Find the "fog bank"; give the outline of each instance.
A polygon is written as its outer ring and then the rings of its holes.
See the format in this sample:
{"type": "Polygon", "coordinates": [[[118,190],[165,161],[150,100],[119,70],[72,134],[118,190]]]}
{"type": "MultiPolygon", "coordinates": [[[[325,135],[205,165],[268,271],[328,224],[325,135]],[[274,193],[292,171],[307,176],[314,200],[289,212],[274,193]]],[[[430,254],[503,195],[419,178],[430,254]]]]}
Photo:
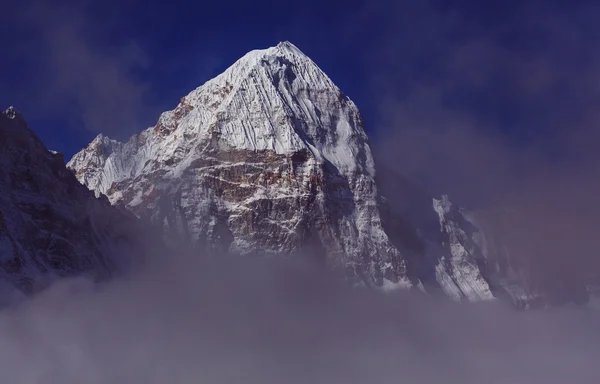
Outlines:
{"type": "Polygon", "coordinates": [[[327,276],[304,266],[277,265],[249,260],[200,261],[197,257],[170,258],[170,262],[150,265],[143,271],[126,278],[99,285],[80,279],[62,281],[36,297],[0,313],[0,378],[7,383],[85,384],[98,383],[397,383],[597,383],[600,375],[597,358],[600,354],[600,325],[598,313],[591,309],[567,308],[536,312],[518,312],[500,303],[468,305],[445,302],[406,292],[384,295],[348,289],[327,276]]]}

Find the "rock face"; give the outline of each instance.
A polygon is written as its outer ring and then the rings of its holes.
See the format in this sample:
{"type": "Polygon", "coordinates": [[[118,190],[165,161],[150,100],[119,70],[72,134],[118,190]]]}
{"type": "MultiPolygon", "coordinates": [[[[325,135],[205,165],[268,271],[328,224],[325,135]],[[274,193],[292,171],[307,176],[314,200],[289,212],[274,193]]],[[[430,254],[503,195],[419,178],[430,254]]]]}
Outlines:
{"type": "Polygon", "coordinates": [[[516,301],[527,295],[506,285],[485,242],[485,236],[468,213],[453,205],[446,197],[435,198],[420,190],[401,177],[385,170],[379,170],[376,178],[374,160],[358,109],[309,58],[290,43],[285,42],[269,49],[250,52],[220,75],[183,97],[175,109],[162,114],[156,125],[122,143],[100,135],[67,164],[79,181],[115,205],[122,205],[139,217],[147,217],[162,228],[171,240],[190,244],[204,251],[215,252],[278,254],[312,256],[357,282],[386,290],[401,287],[414,287],[427,292],[439,291],[457,300],[487,300],[506,295],[516,301]]]}
{"type": "Polygon", "coordinates": [[[134,233],[138,220],[131,214],[110,206],[109,201],[96,199],[90,191],[79,183],[70,171],[66,169],[62,155],[48,150],[28,127],[20,114],[13,107],[0,114],[0,273],[3,283],[8,282],[22,292],[28,293],[43,288],[45,284],[56,277],[86,274],[99,278],[110,276],[120,262],[125,262],[125,254],[129,247],[137,247],[134,233]]]}

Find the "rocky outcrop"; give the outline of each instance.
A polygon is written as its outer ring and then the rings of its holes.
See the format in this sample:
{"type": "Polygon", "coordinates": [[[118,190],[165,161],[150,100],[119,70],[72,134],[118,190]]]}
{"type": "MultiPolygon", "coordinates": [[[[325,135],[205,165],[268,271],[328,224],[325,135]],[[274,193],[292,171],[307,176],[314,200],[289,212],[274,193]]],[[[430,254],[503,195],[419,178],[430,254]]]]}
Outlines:
{"type": "Polygon", "coordinates": [[[136,218],[131,214],[111,206],[107,200],[96,199],[90,191],[79,183],[70,171],[66,169],[62,154],[49,151],[27,126],[22,116],[12,107],[0,114],[0,274],[3,281],[23,292],[28,293],[38,290],[57,277],[86,274],[95,278],[104,278],[112,275],[116,269],[129,263],[130,249],[141,250],[142,239],[137,231],[140,227],[136,218]]]}

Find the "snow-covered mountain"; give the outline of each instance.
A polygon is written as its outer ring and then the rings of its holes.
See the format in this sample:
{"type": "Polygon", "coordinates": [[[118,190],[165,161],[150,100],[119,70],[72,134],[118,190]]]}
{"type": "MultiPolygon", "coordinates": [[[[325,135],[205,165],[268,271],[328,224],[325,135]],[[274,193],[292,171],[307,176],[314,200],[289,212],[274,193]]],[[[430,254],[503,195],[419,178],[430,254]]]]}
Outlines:
{"type": "Polygon", "coordinates": [[[127,263],[127,251],[132,248],[139,249],[142,244],[141,232],[137,232],[139,220],[129,213],[111,206],[108,201],[97,199],[88,189],[81,185],[66,167],[62,155],[48,150],[27,126],[22,116],[12,107],[0,113],[0,280],[2,284],[6,283],[24,293],[37,291],[56,277],[86,274],[98,278],[110,276],[117,268],[127,263]]]}
{"type": "Polygon", "coordinates": [[[488,300],[507,294],[516,301],[527,301],[531,293],[509,287],[495,263],[496,257],[484,243],[486,237],[468,214],[452,204],[446,197],[434,198],[392,172],[377,170],[359,111],[317,65],[292,44],[285,42],[274,47],[248,53],[220,75],[184,96],[176,108],[161,115],[156,125],[122,143],[100,135],[66,164],[81,182],[99,195],[106,195],[112,204],[124,206],[139,217],[147,217],[162,228],[172,241],[184,241],[205,251],[243,253],[312,255],[354,281],[386,290],[401,287],[412,287],[428,292],[440,291],[457,300],[488,300]]]}
{"type": "Polygon", "coordinates": [[[121,144],[101,135],[68,163],[82,183],[98,193],[105,194],[113,204],[123,204],[139,216],[149,216],[167,230],[197,244],[239,253],[295,253],[309,247],[324,250],[328,263],[368,284],[381,286],[385,279],[396,284],[407,284],[404,260],[382,229],[377,204],[374,163],[358,109],[311,60],[290,43],[282,43],[275,47],[250,52],[223,73],[184,97],[174,110],[162,114],[156,126],[121,144]]]}

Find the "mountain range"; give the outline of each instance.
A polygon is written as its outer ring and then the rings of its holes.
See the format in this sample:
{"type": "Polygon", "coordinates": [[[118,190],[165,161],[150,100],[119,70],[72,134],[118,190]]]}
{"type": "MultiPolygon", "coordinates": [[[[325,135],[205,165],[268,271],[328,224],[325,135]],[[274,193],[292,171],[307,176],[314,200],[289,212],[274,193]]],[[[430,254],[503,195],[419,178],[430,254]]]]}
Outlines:
{"type": "Polygon", "coordinates": [[[547,303],[586,302],[589,288],[587,279],[566,278],[557,291],[542,284],[535,264],[530,263],[496,230],[499,224],[519,217],[509,210],[471,212],[453,204],[447,196],[431,194],[375,159],[359,109],[310,58],[288,41],[271,48],[249,52],[224,72],[183,97],[174,109],[161,114],[156,124],[122,143],[100,134],[65,165],[61,155],[48,151],[26,126],[22,117],[12,107],[0,117],[0,158],[2,162],[0,185],[0,257],[3,275],[18,288],[30,291],[36,275],[88,273],[110,275],[123,260],[123,247],[146,247],[142,234],[148,223],[161,232],[168,247],[184,244],[200,255],[234,254],[255,257],[302,257],[320,264],[354,284],[381,290],[414,289],[430,294],[441,294],[460,301],[478,301],[504,298],[523,308],[547,303]]]}

